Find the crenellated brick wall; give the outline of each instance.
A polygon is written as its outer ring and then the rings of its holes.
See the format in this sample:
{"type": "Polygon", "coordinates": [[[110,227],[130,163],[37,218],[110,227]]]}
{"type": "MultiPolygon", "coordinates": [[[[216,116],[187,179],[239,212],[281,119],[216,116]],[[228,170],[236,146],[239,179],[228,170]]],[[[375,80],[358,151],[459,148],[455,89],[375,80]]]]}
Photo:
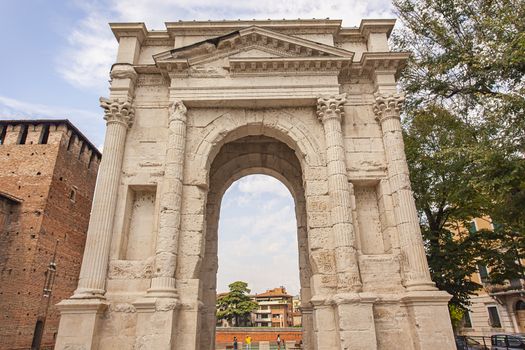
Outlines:
{"type": "Polygon", "coordinates": [[[55,246],[58,239],[56,260],[57,270],[53,291],[49,304],[42,342],[42,349],[52,348],[58,327],[59,315],[54,305],[72,294],[77,284],[94,188],[101,154],[68,120],[33,120],[29,121],[0,121],[0,208],[0,326],[0,349],[27,349],[31,347],[36,322],[46,316],[47,299],[42,296],[48,266],[52,259],[55,246]],[[25,128],[25,140],[20,140],[25,128]],[[69,143],[71,136],[75,140],[69,143]]]}

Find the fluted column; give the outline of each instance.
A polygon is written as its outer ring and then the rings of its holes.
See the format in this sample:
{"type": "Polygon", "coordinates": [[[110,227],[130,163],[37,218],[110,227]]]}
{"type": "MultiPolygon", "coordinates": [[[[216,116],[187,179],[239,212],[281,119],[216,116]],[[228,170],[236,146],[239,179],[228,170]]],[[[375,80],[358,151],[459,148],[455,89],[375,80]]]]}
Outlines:
{"type": "Polygon", "coordinates": [[[404,283],[407,288],[413,290],[427,290],[435,288],[430,276],[429,269],[424,249],[415,202],[411,189],[408,167],[405,154],[400,118],[400,109],[405,97],[401,94],[385,94],[375,93],[374,113],[381,126],[388,171],[388,175],[394,203],[394,212],[398,229],[404,274],[404,283]]]}
{"type": "Polygon", "coordinates": [[[362,285],[359,272],[356,247],[356,239],[353,227],[350,185],[346,169],[345,150],[341,124],[343,115],[343,105],[346,100],[346,94],[319,98],[317,102],[317,114],[323,125],[326,142],[328,183],[328,188],[331,206],[331,219],[335,242],[335,252],[337,275],[337,286],[338,292],[357,292],[361,290],[362,285]]]}
{"type": "Polygon", "coordinates": [[[100,98],[101,107],[104,109],[107,128],[104,145],[104,153],[100,164],[93,202],[86,242],[79,279],[78,287],[72,298],[104,298],[106,275],[108,264],[111,237],[115,212],[117,195],[127,131],[133,121],[134,111],[131,104],[131,100],[114,98],[110,99],[100,98]]]}
{"type": "Polygon", "coordinates": [[[158,232],[155,255],[155,267],[150,289],[148,291],[147,296],[158,297],[177,297],[175,281],[175,274],[177,259],[178,239],[180,232],[181,210],[184,160],[186,137],[186,114],[187,110],[182,101],[176,100],[170,106],[168,124],[169,132],[165,162],[165,171],[160,194],[160,207],[158,232]]]}

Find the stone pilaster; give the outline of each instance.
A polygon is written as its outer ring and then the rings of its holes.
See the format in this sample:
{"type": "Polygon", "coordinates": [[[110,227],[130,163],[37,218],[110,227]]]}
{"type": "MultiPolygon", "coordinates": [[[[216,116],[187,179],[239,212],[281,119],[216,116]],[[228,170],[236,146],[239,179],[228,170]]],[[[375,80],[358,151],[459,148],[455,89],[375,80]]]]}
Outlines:
{"type": "Polygon", "coordinates": [[[357,256],[355,233],[353,227],[350,186],[346,169],[345,150],[341,124],[343,115],[343,105],[346,100],[345,94],[320,98],[317,102],[317,115],[323,125],[326,143],[327,162],[328,189],[331,205],[331,217],[335,242],[335,255],[337,274],[337,288],[339,293],[352,292],[357,292],[361,290],[362,284],[360,278],[357,256]]]}
{"type": "Polygon", "coordinates": [[[415,203],[411,189],[408,166],[405,155],[400,118],[400,109],[405,97],[401,94],[385,94],[375,93],[374,113],[381,126],[388,171],[388,175],[394,204],[394,212],[398,229],[404,276],[404,284],[410,290],[431,290],[435,288],[430,276],[419,225],[415,203]]]}
{"type": "Polygon", "coordinates": [[[99,170],[90,219],[78,286],[72,298],[104,298],[106,275],[108,264],[110,244],[112,230],[116,204],[118,186],[119,182],[127,132],[133,121],[134,111],[130,99],[120,99],[114,98],[110,99],[100,98],[101,106],[104,110],[107,127],[104,145],[104,152],[99,170]]]}
{"type": "Polygon", "coordinates": [[[165,171],[160,194],[160,206],[158,235],[156,244],[154,277],[152,278],[151,285],[147,295],[154,297],[177,297],[175,281],[175,273],[177,262],[178,239],[180,231],[181,212],[184,160],[186,137],[186,108],[181,100],[176,100],[170,106],[168,124],[169,134],[165,162],[165,171]]]}
{"type": "Polygon", "coordinates": [[[303,337],[302,335],[303,343],[303,349],[308,350],[312,350],[314,347],[313,337],[314,337],[313,311],[313,306],[308,303],[300,307],[302,318],[302,322],[301,320],[303,331],[303,337]]]}

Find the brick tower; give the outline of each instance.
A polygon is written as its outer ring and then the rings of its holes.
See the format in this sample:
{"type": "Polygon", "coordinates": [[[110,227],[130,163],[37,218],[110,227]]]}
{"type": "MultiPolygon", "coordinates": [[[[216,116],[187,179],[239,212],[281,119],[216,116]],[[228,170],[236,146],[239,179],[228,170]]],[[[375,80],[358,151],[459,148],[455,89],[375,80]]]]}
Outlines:
{"type": "Polygon", "coordinates": [[[0,120],[0,349],[21,349],[36,348],[47,349],[53,347],[58,326],[59,314],[54,305],[72,294],[77,284],[89,218],[91,205],[101,154],[78,129],[67,120],[0,120]]]}

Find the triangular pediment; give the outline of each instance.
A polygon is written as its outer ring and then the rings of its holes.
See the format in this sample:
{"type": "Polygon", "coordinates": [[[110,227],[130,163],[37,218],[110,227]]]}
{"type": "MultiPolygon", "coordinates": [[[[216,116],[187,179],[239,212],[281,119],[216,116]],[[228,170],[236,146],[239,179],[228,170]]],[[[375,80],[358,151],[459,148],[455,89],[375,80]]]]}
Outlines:
{"type": "Polygon", "coordinates": [[[283,55],[277,52],[273,52],[261,46],[262,47],[258,47],[248,48],[244,50],[240,50],[240,51],[231,55],[228,56],[231,58],[261,58],[265,57],[270,58],[276,58],[283,57],[283,55]]]}
{"type": "Polygon", "coordinates": [[[327,69],[334,70],[350,64],[352,60],[354,53],[346,50],[319,43],[309,40],[253,26],[224,35],[154,55],[155,64],[163,70],[171,72],[181,72],[197,66],[222,64],[224,68],[237,73],[272,70],[277,71],[290,70],[323,70],[327,69]]]}

